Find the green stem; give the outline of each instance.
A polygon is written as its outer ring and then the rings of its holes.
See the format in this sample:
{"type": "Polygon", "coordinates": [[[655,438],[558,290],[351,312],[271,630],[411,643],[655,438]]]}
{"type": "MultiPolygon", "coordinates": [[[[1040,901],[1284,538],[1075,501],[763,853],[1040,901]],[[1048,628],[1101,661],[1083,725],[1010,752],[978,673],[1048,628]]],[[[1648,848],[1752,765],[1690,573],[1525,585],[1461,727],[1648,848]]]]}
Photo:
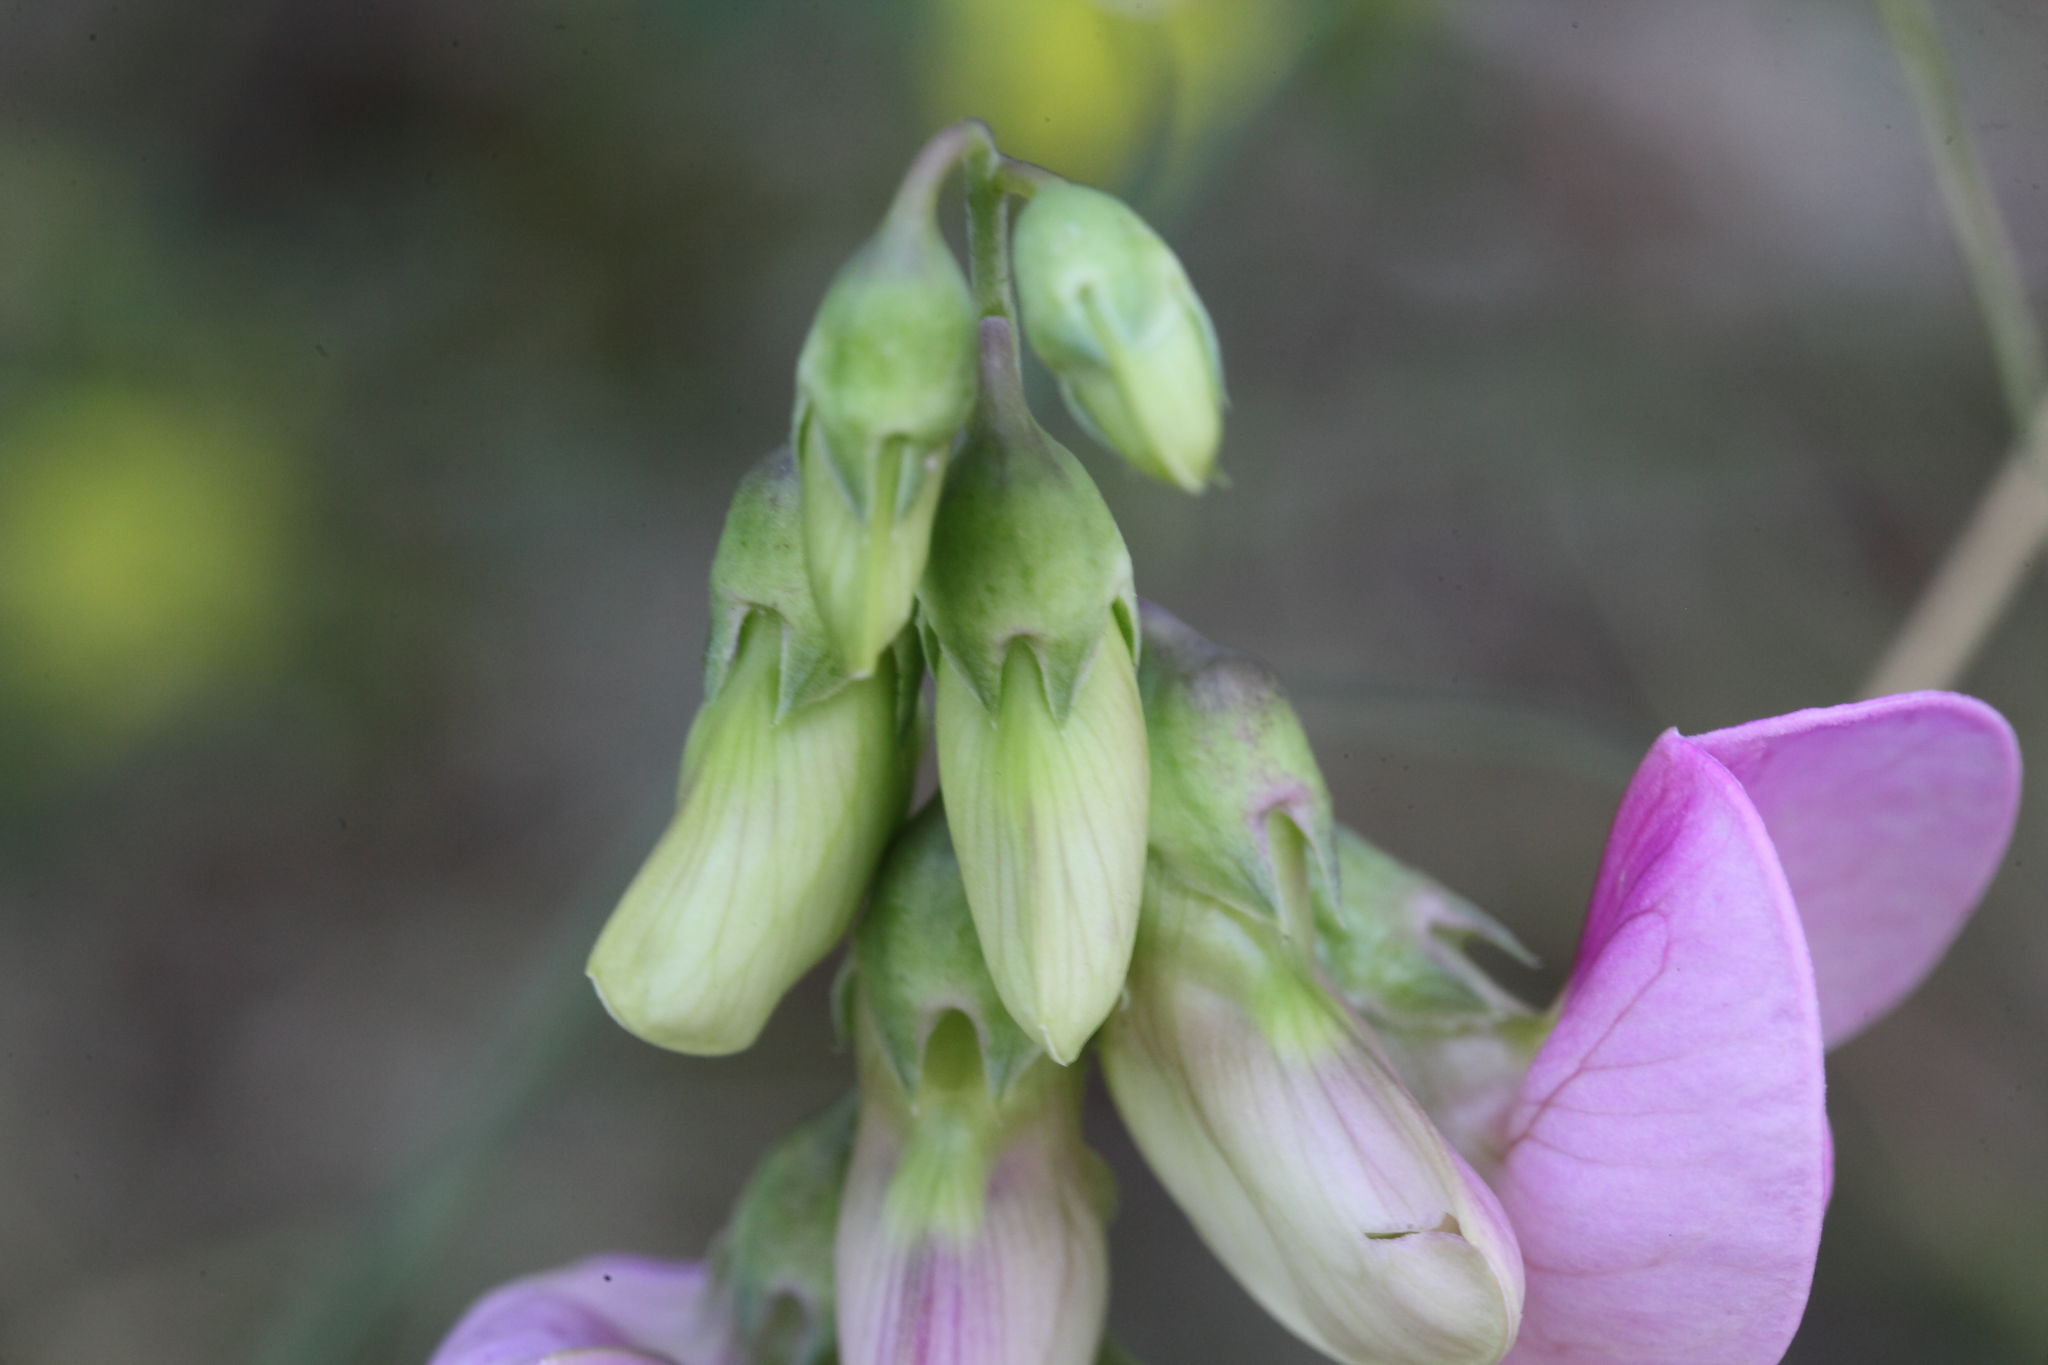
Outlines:
{"type": "Polygon", "coordinates": [[[2015,429],[2023,434],[2031,423],[2034,407],[2048,385],[2048,367],[2040,332],[2028,306],[2024,278],[1960,101],[1954,69],[1927,0],[1879,0],[1888,34],[1908,79],[1944,201],[1987,330],[2015,429]]]}
{"type": "Polygon", "coordinates": [[[1028,199],[1040,189],[1061,182],[1060,177],[1044,168],[1005,156],[998,149],[989,128],[978,120],[967,120],[948,129],[966,140],[965,154],[970,270],[976,300],[982,317],[1002,317],[1015,324],[1017,311],[1011,273],[1007,203],[1010,198],[1028,199]]]}
{"type": "Polygon", "coordinates": [[[966,125],[979,134],[965,161],[970,271],[977,306],[982,318],[1000,317],[1014,325],[1017,312],[1010,270],[1007,200],[1009,191],[1003,171],[1003,159],[985,125],[973,120],[966,125]]]}
{"type": "Polygon", "coordinates": [[[251,1357],[255,1365],[351,1365],[385,1357],[380,1349],[453,1233],[460,1228],[487,1192],[500,1158],[536,1107],[560,1082],[575,1056],[592,1038],[603,1016],[580,969],[591,939],[642,848],[637,838],[595,864],[603,873],[579,899],[587,909],[567,917],[537,954],[539,969],[483,1047],[452,1099],[442,1132],[382,1194],[320,1265],[298,1285],[260,1335],[251,1357]]]}
{"type": "Polygon", "coordinates": [[[972,120],[958,126],[972,130],[975,139],[965,158],[970,276],[980,318],[981,380],[977,421],[1013,430],[1013,439],[1020,439],[1034,425],[1024,396],[1017,307],[1011,271],[1008,201],[1012,196],[1026,197],[1055,177],[1042,169],[1002,156],[985,124],[972,120]]]}

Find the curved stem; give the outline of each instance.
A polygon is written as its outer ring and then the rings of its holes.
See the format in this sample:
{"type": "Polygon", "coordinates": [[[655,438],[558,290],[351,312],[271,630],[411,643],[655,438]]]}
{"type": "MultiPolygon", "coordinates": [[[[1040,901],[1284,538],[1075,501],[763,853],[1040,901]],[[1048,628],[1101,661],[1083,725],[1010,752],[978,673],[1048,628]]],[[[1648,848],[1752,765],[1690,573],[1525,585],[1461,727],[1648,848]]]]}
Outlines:
{"type": "Polygon", "coordinates": [[[889,210],[889,217],[892,222],[923,227],[928,224],[935,210],[938,193],[950,171],[970,150],[987,141],[989,136],[986,126],[973,119],[944,127],[920,149],[907,170],[889,210]]]}
{"type": "Polygon", "coordinates": [[[2030,438],[2016,448],[1999,474],[1986,489],[1957,540],[1858,694],[1867,697],[1953,685],[1973,660],[2010,603],[2048,538],[2048,403],[2043,403],[2033,422],[2030,438]]]}

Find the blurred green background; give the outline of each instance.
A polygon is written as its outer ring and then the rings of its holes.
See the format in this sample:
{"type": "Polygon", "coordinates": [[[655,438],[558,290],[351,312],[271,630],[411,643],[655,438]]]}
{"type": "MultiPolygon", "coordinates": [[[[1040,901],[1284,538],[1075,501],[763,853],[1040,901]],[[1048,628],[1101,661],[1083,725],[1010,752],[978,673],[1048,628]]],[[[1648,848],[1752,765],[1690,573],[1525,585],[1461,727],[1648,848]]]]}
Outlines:
{"type": "MultiPolygon", "coordinates": [[[[416,1362],[468,1300],[497,1280],[610,1246],[695,1255],[762,1145],[845,1084],[816,976],[750,1055],[711,1062],[660,1054],[607,1025],[580,978],[580,952],[663,818],[697,686],[706,569],[731,485],[785,429],[796,350],[829,274],[871,228],[915,146],[944,120],[982,114],[1010,151],[1130,195],[1178,246],[1219,327],[1233,399],[1222,489],[1192,501],[1126,474],[1041,397],[1041,416],[1089,461],[1124,524],[1143,592],[1275,665],[1295,691],[1347,820],[1493,910],[1540,950],[1558,979],[1618,792],[1647,740],[1850,696],[2006,445],[2000,397],[1896,66],[1867,0],[1153,0],[751,0],[63,0],[0,13],[0,1360],[10,1365],[416,1362]]],[[[2048,858],[2032,804],[2003,877],[1949,961],[1914,1001],[1833,1059],[1839,1181],[1798,1362],[2036,1362],[2048,1357],[2048,858]]],[[[1154,1365],[1312,1360],[1233,1289],[1100,1111],[1090,1121],[1122,1177],[1112,1321],[1154,1365]]],[[[1971,117],[2037,289],[2048,264],[2048,10],[2031,0],[1943,0],[1971,117]]],[[[2048,744],[2048,594],[2030,585],[1966,684],[2048,744]]]]}

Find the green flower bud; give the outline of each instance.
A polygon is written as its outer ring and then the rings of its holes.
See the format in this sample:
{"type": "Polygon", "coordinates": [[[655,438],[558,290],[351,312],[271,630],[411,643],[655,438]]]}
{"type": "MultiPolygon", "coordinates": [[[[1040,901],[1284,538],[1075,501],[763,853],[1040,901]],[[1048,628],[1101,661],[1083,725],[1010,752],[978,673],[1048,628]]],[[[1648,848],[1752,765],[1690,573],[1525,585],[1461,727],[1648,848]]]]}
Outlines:
{"type": "Polygon", "coordinates": [[[1022,210],[1015,225],[1014,268],[1028,339],[1039,358],[1057,375],[1069,408],[1089,431],[1143,474],[1197,493],[1210,481],[1220,440],[1224,394],[1219,351],[1211,322],[1172,249],[1126,204],[1100,191],[1067,182],[1041,189],[1022,210]]]}
{"type": "Polygon", "coordinates": [[[1398,1072],[1457,1150],[1484,1171],[1494,1168],[1503,1152],[1508,1114],[1524,1073],[1551,1023],[1503,989],[1465,955],[1466,944],[1481,942],[1528,966],[1535,959],[1511,933],[1480,910],[1425,875],[1397,861],[1352,831],[1337,831],[1343,896],[1324,910],[1319,935],[1322,962],[1339,993],[1375,1026],[1398,1072]]]}
{"type": "Polygon", "coordinates": [[[816,600],[848,672],[863,676],[906,623],[924,567],[947,454],[972,408],[975,392],[975,315],[966,280],[935,226],[932,201],[944,166],[919,163],[880,229],[841,270],[824,299],[799,358],[793,442],[802,472],[805,555],[816,600]]]}
{"type": "Polygon", "coordinates": [[[1523,1269],[1512,1230],[1492,1193],[1450,1148],[1386,1062],[1366,1025],[1331,997],[1272,925],[1153,876],[1129,984],[1130,1002],[1105,1028],[1101,1053],[1111,1095],[1142,1154],[1213,1252],[1270,1314],[1317,1349],[1349,1365],[1493,1365],[1516,1340],[1524,1291],[1523,1269]]]}
{"type": "Polygon", "coordinates": [[[851,1097],[795,1129],[760,1163],[739,1196],[731,1218],[711,1256],[712,1302],[702,1314],[704,1344],[721,1348],[700,1353],[707,1359],[743,1360],[752,1365],[834,1365],[836,1345],[833,1248],[841,1195],[852,1147],[856,1107],[851,1097]]]}
{"type": "Polygon", "coordinates": [[[1337,845],[1329,795],[1300,722],[1273,672],[1250,656],[1216,646],[1164,610],[1146,602],[1142,615],[1147,649],[1140,679],[1149,734],[1152,770],[1150,836],[1154,858],[1167,874],[1202,895],[1269,919],[1305,949],[1312,942],[1318,907],[1334,906],[1338,884],[1337,845]]]}
{"type": "MultiPolygon", "coordinates": [[[[1128,555],[1105,504],[1077,462],[1032,422],[1018,399],[987,405],[949,476],[921,601],[936,675],[938,763],[970,905],[996,986],[1011,1014],[1062,1063],[1073,1059],[1119,997],[1135,927],[1144,866],[1148,773],[1144,724],[1135,678],[1136,635],[1128,555]]],[[[987,321],[992,369],[1014,365],[1006,323],[987,321]]]]}
{"type": "Polygon", "coordinates": [[[1106,1305],[1108,1175],[1080,1138],[1081,1073],[1055,1065],[1005,1014],[982,960],[943,814],[935,803],[903,834],[878,881],[873,909],[857,934],[852,976],[852,1020],[862,1097],[856,1145],[839,1219],[837,1253],[841,1359],[848,1365],[892,1365],[912,1359],[944,1365],[1087,1365],[1095,1359],[1106,1305]]]}
{"type": "Polygon", "coordinates": [[[678,811],[600,935],[587,969],[607,1009],[626,1029],[659,1046],[708,1056],[749,1047],[784,992],[843,934],[907,802],[916,761],[915,692],[920,673],[914,638],[907,631],[867,678],[850,681],[835,663],[805,586],[796,521],[794,470],[784,454],[762,464],[741,484],[713,569],[714,618],[706,668],[706,702],[693,723],[683,759],[678,811]]]}

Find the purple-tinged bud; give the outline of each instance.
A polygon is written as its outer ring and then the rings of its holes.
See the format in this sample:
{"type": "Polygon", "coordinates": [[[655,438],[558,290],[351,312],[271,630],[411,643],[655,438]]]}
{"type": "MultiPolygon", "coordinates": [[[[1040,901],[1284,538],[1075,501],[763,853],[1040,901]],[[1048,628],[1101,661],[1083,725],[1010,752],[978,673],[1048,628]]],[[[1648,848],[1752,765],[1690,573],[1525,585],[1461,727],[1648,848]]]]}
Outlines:
{"type": "Polygon", "coordinates": [[[856,1144],[838,1221],[837,1262],[840,1358],[844,1365],[1087,1365],[1096,1358],[1106,1304],[1107,1264],[1103,1224],[1108,1178],[1080,1138],[1080,1071],[1055,1064],[1006,1016],[983,962],[942,813],[934,805],[905,832],[883,870],[870,914],[857,935],[850,1003],[862,1095],[856,1144]]]}
{"type": "Polygon", "coordinates": [[[1150,844],[1154,861],[1180,886],[1274,923],[1283,936],[1306,951],[1319,915],[1335,904],[1339,874],[1330,797],[1302,726],[1272,670],[1248,655],[1215,645],[1169,613],[1148,601],[1140,612],[1147,648],[1140,676],[1151,758],[1150,844]]]}
{"type": "Polygon", "coordinates": [[[1349,1365],[1493,1365],[1513,1345],[1521,1313],[1524,1276],[1513,1232],[1490,1191],[1449,1147],[1385,1060],[1365,1025],[1329,995],[1272,926],[1149,876],[1146,909],[1130,981],[1130,1003],[1103,1032],[1103,1061],[1112,1096],[1145,1157],[1213,1251],[1266,1309],[1304,1340],[1349,1365]]]}

